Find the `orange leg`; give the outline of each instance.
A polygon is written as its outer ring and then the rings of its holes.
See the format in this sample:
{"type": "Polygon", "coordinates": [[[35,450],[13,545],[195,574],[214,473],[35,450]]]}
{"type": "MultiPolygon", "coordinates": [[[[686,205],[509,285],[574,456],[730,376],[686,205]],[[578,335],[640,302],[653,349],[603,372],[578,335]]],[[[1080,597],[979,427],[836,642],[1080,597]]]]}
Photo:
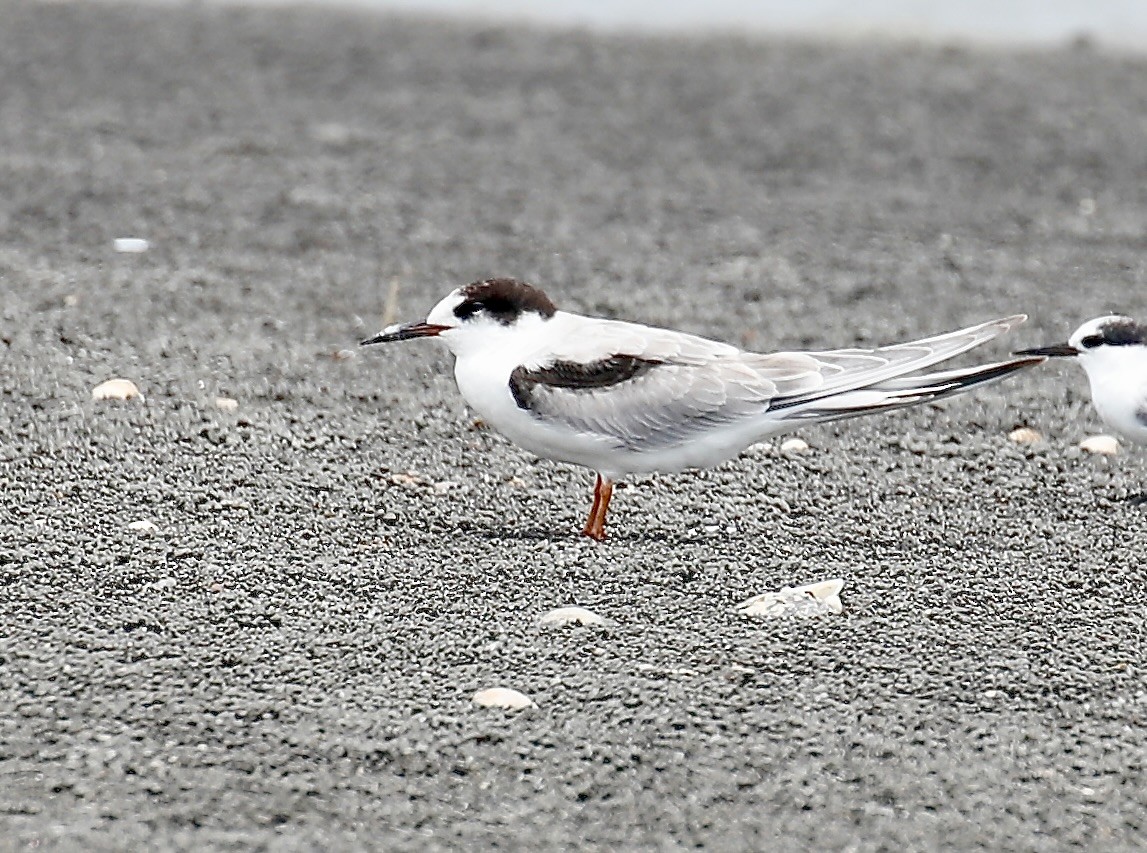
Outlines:
{"type": "Polygon", "coordinates": [[[612,481],[605,479],[599,474],[595,485],[594,502],[588,519],[582,533],[587,536],[599,542],[606,538],[605,529],[605,523],[609,505],[612,496],[613,486],[612,481]]]}
{"type": "Polygon", "coordinates": [[[589,536],[593,536],[592,530],[599,508],[601,500],[602,479],[600,475],[597,475],[595,485],[593,503],[588,517],[582,531],[582,535],[589,536]]]}

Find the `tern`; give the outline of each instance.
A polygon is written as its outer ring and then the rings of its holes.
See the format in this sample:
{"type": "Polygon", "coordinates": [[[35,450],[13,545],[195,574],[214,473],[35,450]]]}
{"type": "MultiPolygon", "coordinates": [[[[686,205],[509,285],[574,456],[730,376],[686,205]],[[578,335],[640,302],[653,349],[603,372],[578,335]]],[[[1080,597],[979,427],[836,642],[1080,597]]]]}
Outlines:
{"type": "Polygon", "coordinates": [[[947,397],[1047,360],[1044,355],[1028,355],[986,365],[906,377],[993,339],[1027,319],[1019,314],[921,340],[876,348],[761,354],[683,332],[560,311],[542,290],[509,277],[478,281],[453,290],[432,309],[424,321],[388,326],[362,346],[429,337],[439,338],[455,355],[455,378],[463,398],[490,426],[537,456],[586,467],[597,473],[592,507],[582,534],[602,542],[614,483],[627,475],[708,467],[726,461],[764,438],[812,424],[887,411],[947,397]]]}
{"type": "Polygon", "coordinates": [[[1147,325],[1123,315],[1109,315],[1087,321],[1074,332],[1067,342],[1019,351],[1016,356],[1070,357],[1076,359],[1086,372],[1095,409],[1106,425],[1132,443],[1147,443],[1147,325]]]}

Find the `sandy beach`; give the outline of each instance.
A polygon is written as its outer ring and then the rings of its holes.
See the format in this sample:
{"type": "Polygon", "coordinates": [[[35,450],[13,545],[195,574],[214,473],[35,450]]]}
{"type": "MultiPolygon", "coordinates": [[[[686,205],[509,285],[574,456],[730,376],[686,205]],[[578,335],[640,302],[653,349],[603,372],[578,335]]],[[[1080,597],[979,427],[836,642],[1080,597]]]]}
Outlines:
{"type": "Polygon", "coordinates": [[[498,274],[534,281],[566,309],[669,326],[763,350],[878,345],[1026,311],[1029,322],[960,363],[1062,340],[1082,321],[1114,309],[1147,317],[1147,61],[1086,47],[1017,51],[751,38],[638,37],[400,18],[360,12],[17,2],[0,2],[0,594],[0,847],[74,850],[428,849],[1131,850],[1147,845],[1147,689],[1143,686],[1147,448],[1096,457],[1076,445],[1101,431],[1080,369],[1052,364],[935,406],[805,430],[803,454],[766,442],[713,471],[634,479],[615,494],[609,541],[600,545],[575,535],[589,507],[592,475],[524,453],[476,422],[455,390],[448,353],[428,342],[359,350],[388,318],[419,319],[451,287],[498,274]],[[745,619],[731,608],[756,592],[843,577],[843,614],[805,620],[745,619]],[[496,685],[522,690],[537,705],[520,713],[475,707],[473,692],[496,685]],[[538,626],[541,613],[576,603],[609,619],[606,628],[538,626]],[[143,399],[93,402],[91,388],[113,376],[133,380],[143,399]],[[1007,438],[1018,425],[1038,429],[1045,441],[1019,446],[1007,438]],[[115,252],[118,238],[146,239],[146,252],[115,252]]]}

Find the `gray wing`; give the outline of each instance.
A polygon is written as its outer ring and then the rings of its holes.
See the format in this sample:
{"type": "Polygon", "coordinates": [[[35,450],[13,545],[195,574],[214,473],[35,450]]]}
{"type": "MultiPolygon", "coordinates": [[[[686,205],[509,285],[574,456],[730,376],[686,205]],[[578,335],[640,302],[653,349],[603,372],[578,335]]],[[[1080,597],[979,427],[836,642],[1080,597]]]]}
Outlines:
{"type": "Polygon", "coordinates": [[[823,397],[870,386],[926,368],[951,358],[1003,334],[1026,320],[1026,315],[1015,315],[920,340],[870,349],[841,349],[832,351],[767,355],[745,354],[746,363],[766,370],[775,359],[787,359],[795,355],[805,356],[815,361],[818,378],[805,377],[799,382],[780,389],[780,395],[790,404],[813,397],[823,397]]]}
{"type": "Polygon", "coordinates": [[[615,446],[640,453],[678,445],[709,429],[764,414],[776,392],[776,384],[763,372],[754,370],[735,359],[716,359],[704,364],[679,364],[619,353],[591,363],[557,361],[538,368],[517,367],[510,377],[510,389],[519,407],[541,419],[572,431],[609,439],[615,446]]]}
{"type": "Polygon", "coordinates": [[[790,383],[798,376],[815,376],[816,363],[804,355],[778,356],[768,365],[750,366],[744,362],[745,353],[731,345],[680,332],[618,321],[589,318],[559,312],[564,334],[554,341],[548,361],[520,366],[511,375],[510,388],[519,407],[537,417],[571,431],[606,439],[616,447],[638,452],[658,450],[684,443],[713,427],[760,416],[777,393],[779,383],[790,383]]]}
{"type": "Polygon", "coordinates": [[[1019,315],[916,341],[872,349],[846,349],[822,352],[761,354],[743,352],[729,345],[681,333],[613,321],[597,321],[546,364],[520,366],[511,373],[510,388],[519,407],[537,417],[578,433],[607,438],[617,447],[637,451],[651,451],[679,445],[712,428],[758,418],[771,411],[776,419],[828,420],[910,404],[955,392],[972,381],[934,383],[945,374],[888,381],[941,362],[997,336],[1025,319],[1019,315]],[[602,358],[602,345],[625,345],[602,358]]]}

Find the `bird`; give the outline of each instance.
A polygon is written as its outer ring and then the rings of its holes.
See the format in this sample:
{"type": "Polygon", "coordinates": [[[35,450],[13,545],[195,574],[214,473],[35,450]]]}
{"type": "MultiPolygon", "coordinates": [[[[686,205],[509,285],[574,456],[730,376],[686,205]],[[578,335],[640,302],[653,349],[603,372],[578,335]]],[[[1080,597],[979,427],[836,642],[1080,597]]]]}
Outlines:
{"type": "Polygon", "coordinates": [[[1076,329],[1067,342],[1018,351],[1013,355],[1020,356],[1070,357],[1077,360],[1087,374],[1094,407],[1105,424],[1131,443],[1147,444],[1147,325],[1124,315],[1113,314],[1089,320],[1076,329]]]}
{"type": "Polygon", "coordinates": [[[394,324],[360,343],[365,346],[431,337],[441,340],[455,356],[454,375],[461,394],[482,419],[513,442],[541,457],[582,466],[596,472],[593,504],[581,534],[602,542],[615,481],[630,475],[710,467],[730,459],[764,438],[812,424],[896,409],[946,397],[1045,361],[1045,356],[1025,356],[986,365],[906,377],[995,338],[1026,319],[1025,315],[1011,316],[913,342],[875,348],[762,354],[683,332],[563,311],[539,288],[511,277],[476,281],[449,292],[421,322],[394,324]]]}

